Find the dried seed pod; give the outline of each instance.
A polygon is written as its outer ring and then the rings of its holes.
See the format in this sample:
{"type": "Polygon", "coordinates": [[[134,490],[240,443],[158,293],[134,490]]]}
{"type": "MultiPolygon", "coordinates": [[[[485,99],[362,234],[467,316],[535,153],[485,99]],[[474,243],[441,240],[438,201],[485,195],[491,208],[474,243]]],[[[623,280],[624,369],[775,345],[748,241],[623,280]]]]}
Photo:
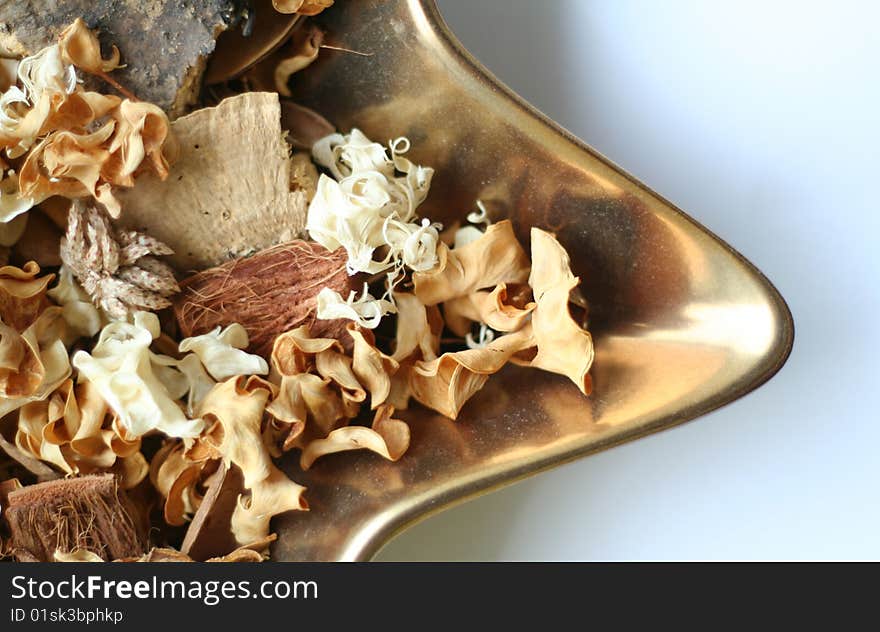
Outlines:
{"type": "Polygon", "coordinates": [[[138,510],[119,487],[113,475],[106,474],[46,482],[11,491],[8,495],[8,505],[4,512],[11,534],[13,553],[18,560],[53,561],[56,551],[67,553],[78,549],[92,552],[107,560],[141,555],[146,552],[148,539],[146,522],[138,510]]]}
{"type": "Polygon", "coordinates": [[[60,254],[65,265],[72,271],[92,300],[113,317],[124,318],[129,312],[141,309],[153,311],[172,305],[169,297],[179,291],[172,269],[154,257],[171,254],[171,249],[163,243],[143,233],[131,230],[116,231],[103,211],[94,207],[88,207],[80,200],[71,205],[66,235],[61,242],[60,254]]]}
{"type": "Polygon", "coordinates": [[[304,324],[310,325],[316,336],[342,337],[346,321],[315,320],[316,296],[325,286],[347,295],[352,288],[351,279],[345,270],[346,254],[342,249],[332,253],[316,243],[297,240],[267,249],[250,257],[235,260],[218,267],[200,272],[181,282],[181,292],[174,300],[174,311],[182,333],[187,337],[205,333],[220,325],[235,322],[244,326],[249,336],[251,351],[267,358],[278,335],[304,324]]]}

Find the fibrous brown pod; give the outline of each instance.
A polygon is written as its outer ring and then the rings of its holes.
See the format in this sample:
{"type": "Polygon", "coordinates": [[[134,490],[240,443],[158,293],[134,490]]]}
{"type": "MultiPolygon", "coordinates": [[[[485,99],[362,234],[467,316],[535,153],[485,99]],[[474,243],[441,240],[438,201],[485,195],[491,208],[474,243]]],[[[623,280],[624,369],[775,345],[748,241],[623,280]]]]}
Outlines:
{"type": "Polygon", "coordinates": [[[334,320],[317,320],[315,316],[315,297],[326,286],[346,297],[353,287],[345,267],[347,256],[343,249],[331,252],[314,242],[297,240],[264,250],[250,257],[233,260],[223,265],[200,272],[180,282],[181,291],[174,300],[174,311],[183,335],[188,337],[205,333],[217,327],[236,322],[244,326],[250,338],[249,351],[268,358],[275,338],[280,334],[307,323],[315,336],[341,337],[346,323],[334,320]]]}
{"type": "Polygon", "coordinates": [[[8,506],[3,510],[11,534],[12,552],[19,561],[53,561],[56,552],[91,551],[106,560],[142,555],[148,548],[147,526],[145,521],[112,474],[79,477],[46,482],[11,491],[8,495],[8,506]]]}

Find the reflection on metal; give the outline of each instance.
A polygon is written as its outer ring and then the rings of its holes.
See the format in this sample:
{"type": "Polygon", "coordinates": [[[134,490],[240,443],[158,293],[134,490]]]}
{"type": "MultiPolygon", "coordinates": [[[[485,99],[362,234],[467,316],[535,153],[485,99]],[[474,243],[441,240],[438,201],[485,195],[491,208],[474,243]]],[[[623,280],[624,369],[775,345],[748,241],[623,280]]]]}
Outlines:
{"type": "Polygon", "coordinates": [[[279,535],[272,557],[291,560],[368,560],[396,531],[445,506],[558,464],[687,421],[738,398],[768,380],[785,362],[793,340],[793,322],[784,301],[759,271],[693,220],[511,94],[463,50],[443,23],[432,0],[361,0],[338,3],[319,17],[329,43],[368,53],[369,57],[325,50],[314,65],[294,78],[294,93],[303,105],[316,109],[344,130],[357,125],[376,141],[406,135],[413,141],[412,159],[437,168],[431,195],[420,212],[436,221],[460,217],[481,198],[496,218],[510,217],[525,244],[530,225],[554,230],[569,252],[590,303],[591,326],[596,346],[592,395],[588,400],[562,377],[511,367],[492,378],[455,423],[419,407],[400,413],[412,426],[411,450],[396,464],[372,454],[351,452],[327,457],[303,474],[289,457],[285,468],[307,487],[311,512],[287,514],[273,523],[279,535]]]}

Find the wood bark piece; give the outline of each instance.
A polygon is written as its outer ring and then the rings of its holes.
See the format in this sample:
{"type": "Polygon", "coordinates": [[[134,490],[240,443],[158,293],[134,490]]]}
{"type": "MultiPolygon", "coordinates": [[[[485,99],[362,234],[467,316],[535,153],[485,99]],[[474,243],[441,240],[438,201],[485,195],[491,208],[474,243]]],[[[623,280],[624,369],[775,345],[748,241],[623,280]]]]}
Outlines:
{"type": "Polygon", "coordinates": [[[312,185],[291,183],[291,161],[280,123],[280,104],[276,93],[247,93],[223,100],[217,107],[199,110],[174,122],[172,128],[180,143],[180,155],[165,182],[145,173],[133,189],[120,192],[123,210],[121,225],[144,231],[169,245],[175,252],[169,261],[182,272],[207,268],[298,237],[304,230],[308,205],[313,189],[312,185]]]}
{"type": "Polygon", "coordinates": [[[268,358],[275,338],[280,334],[304,324],[309,325],[313,336],[343,338],[345,320],[319,320],[315,319],[316,295],[326,286],[346,297],[354,286],[345,268],[347,256],[343,249],[331,252],[314,242],[296,240],[197,274],[180,282],[181,292],[174,298],[174,312],[184,337],[206,333],[217,327],[236,322],[245,327],[249,336],[249,351],[268,358]]]}
{"type": "Polygon", "coordinates": [[[34,560],[53,561],[55,551],[69,552],[78,549],[89,550],[106,560],[143,555],[147,549],[147,527],[138,510],[119,487],[113,474],[80,477],[41,483],[16,490],[8,493],[8,507],[3,511],[11,534],[13,554],[21,561],[34,560]]]}
{"type": "Polygon", "coordinates": [[[207,491],[188,528],[181,547],[181,552],[197,561],[203,561],[213,557],[222,557],[239,547],[231,529],[231,519],[240,495],[244,490],[242,472],[235,464],[228,467],[222,466],[213,476],[207,491]]]}
{"type": "Polygon", "coordinates": [[[104,46],[115,44],[119,47],[125,68],[114,71],[113,77],[140,98],[158,105],[174,116],[181,114],[197,98],[207,58],[214,50],[216,38],[225,30],[236,15],[237,0],[70,0],[17,0],[0,3],[0,53],[4,56],[21,56],[34,53],[57,40],[58,34],[78,17],[82,17],[89,27],[100,31],[99,38],[104,46]]]}

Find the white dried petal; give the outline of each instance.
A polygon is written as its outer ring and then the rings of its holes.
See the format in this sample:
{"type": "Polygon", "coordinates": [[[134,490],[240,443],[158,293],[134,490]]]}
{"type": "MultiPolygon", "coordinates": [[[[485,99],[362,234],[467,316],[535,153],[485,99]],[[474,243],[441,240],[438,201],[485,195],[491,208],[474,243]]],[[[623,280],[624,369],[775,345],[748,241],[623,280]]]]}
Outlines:
{"type": "Polygon", "coordinates": [[[202,431],[203,423],[200,419],[188,419],[156,372],[156,366],[168,366],[167,359],[150,351],[149,346],[160,333],[158,317],[152,313],[136,312],[133,323],[117,321],[105,326],[92,352],[78,351],[73,357],[73,365],[80,371],[80,378],[93,382],[102,397],[119,418],[121,424],[134,436],[141,436],[155,429],[173,437],[195,437],[202,431]]]}
{"type": "Polygon", "coordinates": [[[262,357],[243,351],[249,344],[247,332],[240,324],[234,323],[223,329],[219,327],[206,334],[183,339],[179,345],[180,352],[194,352],[213,379],[219,382],[235,376],[246,375],[266,375],[269,371],[268,364],[262,357]]]}

